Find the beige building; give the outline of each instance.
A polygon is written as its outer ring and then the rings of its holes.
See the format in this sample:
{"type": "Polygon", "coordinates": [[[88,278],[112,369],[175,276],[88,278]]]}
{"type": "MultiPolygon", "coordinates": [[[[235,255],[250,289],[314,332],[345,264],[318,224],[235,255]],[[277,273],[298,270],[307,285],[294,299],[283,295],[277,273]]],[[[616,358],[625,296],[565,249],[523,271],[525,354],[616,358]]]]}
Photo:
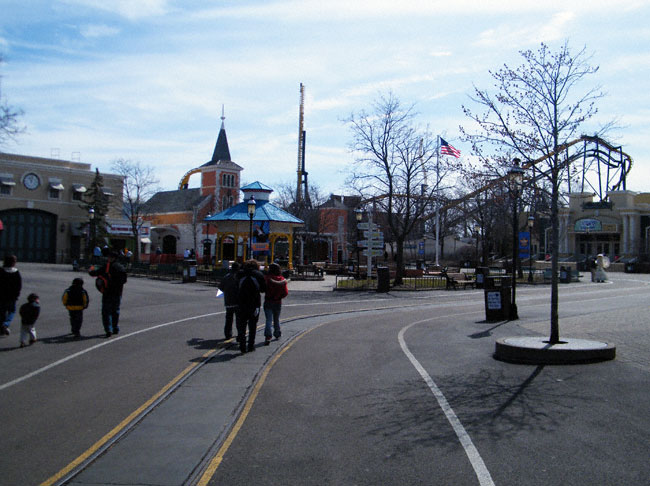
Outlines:
{"type": "MultiPolygon", "coordinates": [[[[0,153],[0,217],[2,228],[0,235],[0,256],[10,253],[16,254],[19,261],[59,263],[69,262],[86,254],[88,243],[89,214],[82,206],[83,197],[96,175],[90,164],[54,159],[0,153]]],[[[102,173],[105,193],[113,201],[106,219],[112,228],[110,241],[106,243],[124,247],[129,236],[128,227],[124,230],[126,220],[121,216],[123,181],[121,176],[102,173]]]]}
{"type": "Polygon", "coordinates": [[[560,210],[560,254],[580,259],[587,256],[607,255],[612,262],[620,258],[645,260],[650,254],[649,234],[650,230],[650,193],[639,193],[631,191],[610,191],[606,201],[594,201],[594,193],[570,193],[569,206],[560,210]]]}

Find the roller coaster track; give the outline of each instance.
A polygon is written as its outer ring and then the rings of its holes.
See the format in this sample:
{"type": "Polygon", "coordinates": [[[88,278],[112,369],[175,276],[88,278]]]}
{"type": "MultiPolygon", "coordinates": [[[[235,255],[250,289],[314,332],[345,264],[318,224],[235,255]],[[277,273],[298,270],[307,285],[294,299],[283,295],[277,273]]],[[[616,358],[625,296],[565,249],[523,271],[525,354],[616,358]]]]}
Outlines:
{"type": "MultiPolygon", "coordinates": [[[[579,138],[561,145],[557,150],[531,161],[522,163],[522,167],[527,173],[530,168],[532,173],[526,180],[530,185],[534,185],[539,181],[545,179],[550,180],[551,167],[543,163],[557,154],[566,153],[559,165],[560,172],[572,165],[576,166],[582,159],[581,170],[574,179],[568,170],[565,185],[566,191],[570,193],[576,190],[572,185],[578,184],[580,192],[594,192],[601,201],[606,199],[608,192],[622,189],[626,190],[626,178],[631,169],[633,162],[632,158],[619,147],[615,147],[599,137],[583,135],[579,138]],[[579,144],[582,141],[582,148],[570,154],[569,149],[579,144]]],[[[457,199],[451,200],[440,207],[441,212],[459,205],[494,187],[506,184],[509,176],[505,175],[491,180],[481,187],[457,199]]]]}
{"type": "Polygon", "coordinates": [[[192,169],[185,173],[180,182],[179,185],[178,189],[180,190],[187,189],[188,187],[190,176],[201,171],[201,168],[196,168],[192,169]]]}

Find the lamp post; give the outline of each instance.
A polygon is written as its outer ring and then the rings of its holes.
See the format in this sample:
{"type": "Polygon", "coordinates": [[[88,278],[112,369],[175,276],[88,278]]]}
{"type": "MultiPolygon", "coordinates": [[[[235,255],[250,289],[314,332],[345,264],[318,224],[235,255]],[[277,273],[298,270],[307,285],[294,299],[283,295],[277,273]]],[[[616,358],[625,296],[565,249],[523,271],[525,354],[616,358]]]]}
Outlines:
{"type": "Polygon", "coordinates": [[[477,269],[480,265],[479,256],[479,244],[480,226],[476,225],[473,230],[473,234],[475,238],[476,250],[475,255],[476,267],[477,269]]]}
{"type": "MultiPolygon", "coordinates": [[[[357,263],[356,279],[359,280],[360,278],[360,252],[359,241],[356,241],[355,244],[356,247],[357,263]]],[[[357,223],[357,230],[356,228],[357,240],[358,240],[359,231],[358,224],[362,221],[363,215],[363,211],[360,207],[354,210],[357,223]]]]}
{"type": "Polygon", "coordinates": [[[90,249],[89,253],[91,256],[91,263],[94,259],[95,237],[95,228],[94,224],[95,210],[91,206],[88,210],[88,214],[90,222],[89,230],[90,230],[89,241],[90,239],[90,249]]]}
{"type": "Polygon", "coordinates": [[[256,202],[252,194],[247,204],[247,211],[250,219],[249,236],[249,259],[252,258],[252,246],[253,224],[253,218],[255,214],[256,208],[256,202]]]}
{"type": "MultiPolygon", "coordinates": [[[[208,243],[208,259],[207,263],[203,263],[209,267],[211,263],[211,246],[212,246],[210,238],[210,226],[209,221],[207,224],[206,222],[207,230],[207,234],[206,238],[208,243]]],[[[210,218],[212,216],[210,212],[206,215],[206,219],[210,218]]],[[[205,246],[204,244],[204,248],[205,250],[205,246]]]]}
{"type": "Polygon", "coordinates": [[[513,234],[512,273],[512,288],[510,312],[509,320],[518,320],[518,312],[516,302],[516,276],[518,249],[518,225],[517,206],[519,194],[519,190],[523,182],[523,175],[524,171],[520,166],[520,159],[516,158],[513,161],[512,166],[508,174],[510,179],[513,204],[513,234]]]}
{"type": "Polygon", "coordinates": [[[534,223],[534,218],[532,215],[528,217],[527,223],[529,231],[529,269],[528,282],[531,283],[533,282],[532,265],[532,234],[534,223]]]}

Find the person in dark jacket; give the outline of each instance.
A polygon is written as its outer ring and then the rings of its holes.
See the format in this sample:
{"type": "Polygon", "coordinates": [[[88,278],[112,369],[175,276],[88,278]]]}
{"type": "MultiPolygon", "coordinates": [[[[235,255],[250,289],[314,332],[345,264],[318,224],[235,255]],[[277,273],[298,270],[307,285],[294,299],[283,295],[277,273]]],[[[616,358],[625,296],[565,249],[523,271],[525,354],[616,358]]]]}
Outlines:
{"type": "Polygon", "coordinates": [[[20,338],[21,342],[20,347],[22,348],[37,341],[35,327],[35,323],[40,313],[39,295],[32,293],[28,296],[26,303],[21,306],[19,311],[21,318],[21,331],[20,338]]]}
{"type": "Polygon", "coordinates": [[[259,265],[256,260],[250,259],[244,263],[243,270],[239,275],[238,292],[237,328],[238,334],[237,339],[242,353],[255,351],[255,340],[256,328],[259,317],[261,302],[261,293],[266,292],[266,287],[264,275],[259,270],[259,265]],[[247,327],[249,332],[248,339],[248,347],[246,347],[246,331],[247,327]]]}
{"type": "Polygon", "coordinates": [[[225,339],[227,340],[232,338],[233,321],[237,310],[238,304],[237,300],[238,292],[238,275],[240,267],[239,262],[233,262],[229,271],[221,281],[218,287],[224,294],[224,305],[226,310],[224,331],[225,339]]]}
{"type": "Polygon", "coordinates": [[[15,255],[6,255],[4,258],[4,264],[0,272],[0,335],[10,335],[10,325],[16,312],[16,304],[22,288],[22,282],[21,275],[16,266],[17,259],[15,255]]]}
{"type": "Polygon", "coordinates": [[[266,319],[265,329],[264,333],[265,339],[265,345],[269,345],[272,336],[278,339],[281,337],[280,316],[282,303],[280,302],[288,295],[287,280],[282,276],[280,266],[276,263],[272,263],[269,267],[269,273],[265,276],[266,284],[265,302],[263,307],[266,319]]]}
{"type": "Polygon", "coordinates": [[[123,266],[117,261],[118,253],[114,251],[109,251],[107,264],[97,268],[91,267],[88,275],[98,277],[104,281],[104,286],[102,294],[102,310],[101,310],[103,326],[107,337],[109,337],[113,334],[118,334],[120,330],[119,325],[119,319],[121,299],[124,285],[127,280],[127,275],[123,266]]]}
{"type": "Polygon", "coordinates": [[[71,332],[77,339],[81,337],[80,331],[83,321],[83,310],[87,308],[89,304],[89,297],[87,291],[83,288],[84,282],[82,278],[76,278],[72,280],[72,285],[65,290],[62,297],[62,302],[68,311],[70,319],[71,332]]]}

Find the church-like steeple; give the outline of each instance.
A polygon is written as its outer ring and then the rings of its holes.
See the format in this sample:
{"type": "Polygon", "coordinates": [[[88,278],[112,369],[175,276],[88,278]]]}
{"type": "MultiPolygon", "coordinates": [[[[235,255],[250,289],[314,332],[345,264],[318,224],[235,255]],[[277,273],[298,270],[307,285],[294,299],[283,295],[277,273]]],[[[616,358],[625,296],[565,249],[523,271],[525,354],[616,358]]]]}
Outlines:
{"type": "Polygon", "coordinates": [[[224,108],[222,104],[222,114],[221,119],[222,121],[220,130],[211,161],[203,165],[211,165],[226,161],[230,162],[231,158],[228,145],[224,122],[225,120],[224,112],[224,108]]]}

